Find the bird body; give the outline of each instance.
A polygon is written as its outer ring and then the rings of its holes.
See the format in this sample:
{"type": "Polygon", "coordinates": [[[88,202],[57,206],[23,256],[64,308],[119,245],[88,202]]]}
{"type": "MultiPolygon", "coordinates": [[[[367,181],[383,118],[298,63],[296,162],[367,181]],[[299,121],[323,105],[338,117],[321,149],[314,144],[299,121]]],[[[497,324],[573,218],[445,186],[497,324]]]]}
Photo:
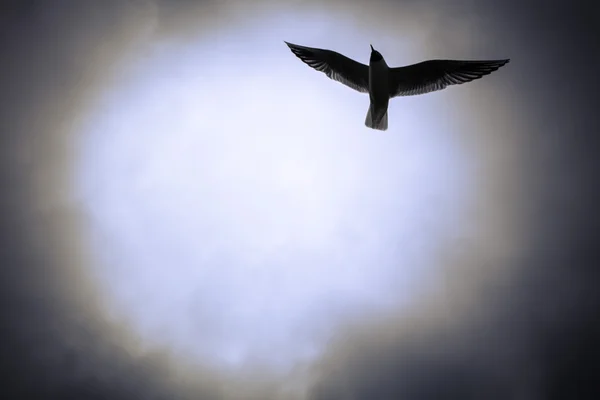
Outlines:
{"type": "Polygon", "coordinates": [[[372,53],[369,64],[369,91],[370,103],[369,108],[365,122],[366,126],[374,129],[387,130],[388,121],[387,112],[389,101],[389,81],[388,77],[389,73],[389,68],[383,57],[376,56],[379,53],[372,53]]]}
{"type": "Polygon", "coordinates": [[[402,67],[390,68],[380,53],[371,46],[371,54],[368,66],[353,60],[334,51],[292,44],[285,42],[294,54],[305,63],[318,71],[325,73],[328,77],[341,83],[359,92],[369,93],[370,103],[365,121],[365,125],[370,128],[380,130],[388,130],[388,111],[389,100],[395,97],[417,95],[444,89],[448,86],[469,82],[487,75],[508,63],[509,59],[479,61],[451,60],[431,60],[402,67]]]}

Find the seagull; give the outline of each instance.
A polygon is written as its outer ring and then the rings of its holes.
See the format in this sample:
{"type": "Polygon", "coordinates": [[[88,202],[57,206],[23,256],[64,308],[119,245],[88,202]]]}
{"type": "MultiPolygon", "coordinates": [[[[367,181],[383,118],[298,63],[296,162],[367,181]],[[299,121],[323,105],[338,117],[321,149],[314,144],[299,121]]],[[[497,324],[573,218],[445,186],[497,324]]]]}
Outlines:
{"type": "Polygon", "coordinates": [[[387,111],[390,98],[406,96],[423,94],[444,89],[448,86],[469,82],[487,75],[508,63],[511,59],[489,60],[455,60],[435,59],[401,67],[390,68],[381,54],[371,46],[370,62],[368,66],[351,59],[339,53],[329,50],[298,45],[284,41],[293,53],[302,61],[316,70],[325,73],[329,78],[339,82],[361,93],[368,93],[370,98],[370,104],[365,121],[366,126],[373,129],[385,131],[388,127],[388,118],[387,111]]]}

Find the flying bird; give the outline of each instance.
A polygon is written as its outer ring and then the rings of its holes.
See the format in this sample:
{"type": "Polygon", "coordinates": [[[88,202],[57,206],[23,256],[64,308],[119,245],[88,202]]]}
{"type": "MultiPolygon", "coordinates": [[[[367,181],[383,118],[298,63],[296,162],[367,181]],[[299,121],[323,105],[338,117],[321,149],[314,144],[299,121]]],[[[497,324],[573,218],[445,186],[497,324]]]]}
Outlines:
{"type": "Polygon", "coordinates": [[[316,70],[325,73],[328,77],[341,83],[359,92],[368,93],[370,98],[370,104],[365,121],[365,125],[370,128],[380,130],[388,130],[388,117],[387,112],[390,99],[399,96],[407,96],[423,94],[444,89],[448,86],[469,82],[487,75],[508,63],[511,59],[491,60],[447,60],[437,59],[400,67],[390,68],[381,54],[371,46],[370,62],[368,66],[351,59],[339,53],[329,50],[298,45],[284,41],[294,54],[305,63],[316,70]]]}

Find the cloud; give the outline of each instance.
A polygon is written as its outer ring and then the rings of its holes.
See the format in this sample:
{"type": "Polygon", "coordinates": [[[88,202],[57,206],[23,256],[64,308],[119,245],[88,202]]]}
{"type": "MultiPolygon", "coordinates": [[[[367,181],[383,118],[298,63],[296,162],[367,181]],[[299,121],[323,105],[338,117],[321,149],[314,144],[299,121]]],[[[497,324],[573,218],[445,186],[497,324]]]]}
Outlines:
{"type": "MultiPolygon", "coordinates": [[[[5,390],[42,398],[231,398],[282,399],[305,393],[312,399],[391,398],[418,399],[495,398],[510,399],[597,398],[598,392],[590,364],[598,358],[598,297],[594,292],[598,277],[594,247],[597,226],[594,178],[597,138],[589,86],[597,65],[597,55],[591,53],[593,33],[585,22],[593,13],[568,5],[456,2],[386,2],[385,14],[370,3],[265,3],[257,9],[217,3],[143,1],[90,3],[60,1],[52,2],[15,2],[0,12],[0,44],[4,61],[0,69],[1,186],[3,191],[0,266],[3,334],[5,390]],[[272,10],[343,12],[356,25],[384,24],[390,28],[422,25],[423,57],[451,57],[459,50],[462,56],[507,56],[513,59],[503,92],[512,94],[513,102],[493,115],[474,116],[476,128],[463,133],[490,157],[485,163],[495,184],[480,182],[486,195],[474,216],[494,225],[460,240],[441,260],[446,266],[426,299],[407,315],[379,315],[352,323],[340,332],[318,364],[282,384],[259,372],[242,381],[208,370],[188,369],[164,349],[147,349],[138,343],[124,321],[100,320],[99,293],[78,268],[87,255],[78,243],[77,219],[64,177],[68,173],[72,138],[66,132],[79,121],[77,112],[103,84],[127,57],[144,57],[147,42],[172,35],[197,34],[199,27],[207,33],[272,10]],[[512,237],[505,234],[512,230],[506,211],[518,210],[520,231],[512,237]],[[508,136],[485,134],[491,130],[508,136]]],[[[495,98],[472,98],[470,87],[455,95],[475,109],[503,104],[495,98]]],[[[327,38],[327,28],[316,37],[327,38]]]]}

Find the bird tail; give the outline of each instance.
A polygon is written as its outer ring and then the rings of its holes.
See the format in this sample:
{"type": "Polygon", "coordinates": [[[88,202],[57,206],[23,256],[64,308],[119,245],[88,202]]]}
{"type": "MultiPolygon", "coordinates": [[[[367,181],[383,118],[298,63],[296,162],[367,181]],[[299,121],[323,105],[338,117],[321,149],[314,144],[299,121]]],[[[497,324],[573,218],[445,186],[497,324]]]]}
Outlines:
{"type": "Polygon", "coordinates": [[[374,117],[373,112],[374,107],[370,105],[365,121],[365,125],[370,128],[383,131],[387,130],[388,126],[388,119],[387,108],[383,113],[377,112],[374,117]]]}

